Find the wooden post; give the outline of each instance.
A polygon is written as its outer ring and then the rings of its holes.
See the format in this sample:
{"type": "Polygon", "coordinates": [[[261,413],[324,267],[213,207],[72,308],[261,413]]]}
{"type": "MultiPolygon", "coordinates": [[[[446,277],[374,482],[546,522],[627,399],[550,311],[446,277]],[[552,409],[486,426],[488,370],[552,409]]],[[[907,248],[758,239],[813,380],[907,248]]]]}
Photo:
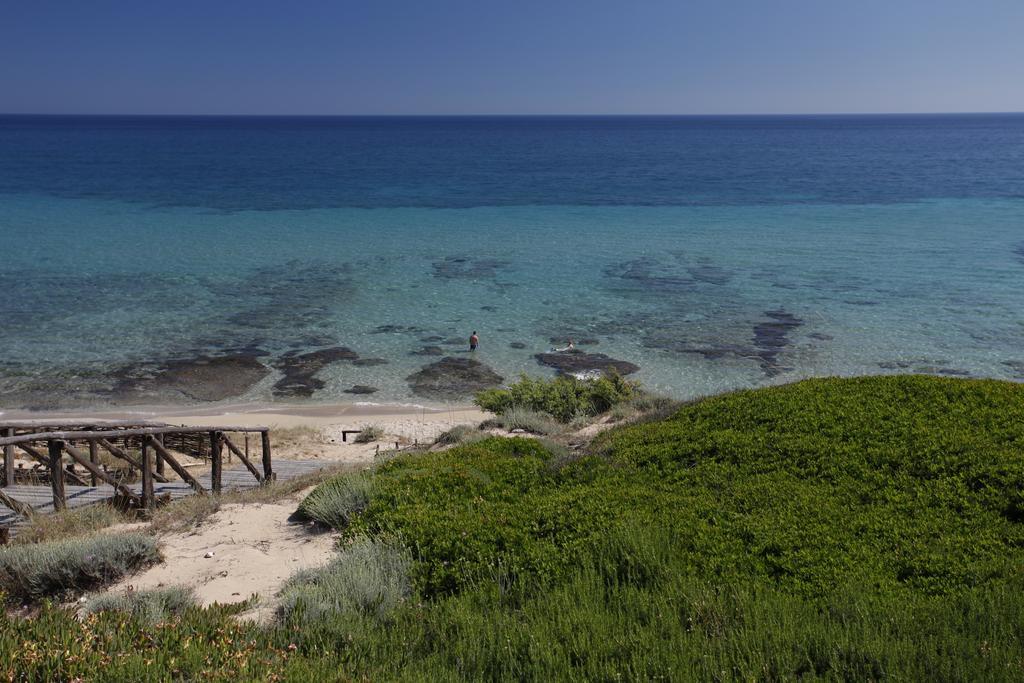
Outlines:
{"type": "Polygon", "coordinates": [[[49,465],[53,498],[53,504],[55,511],[61,511],[66,509],[66,496],[64,484],[64,472],[61,464],[63,451],[63,442],[58,440],[48,441],[49,459],[49,465]]]}
{"type": "Polygon", "coordinates": [[[271,452],[271,448],[269,436],[269,431],[261,431],[262,451],[262,459],[264,475],[264,482],[269,482],[275,480],[276,478],[272,470],[271,452]]]}
{"type": "MultiPolygon", "coordinates": [[[[165,476],[165,467],[164,458],[161,449],[154,449],[156,452],[156,473],[161,476],[165,476]]],[[[163,434],[155,436],[154,440],[159,442],[163,446],[164,436],[163,434]]]]}
{"type": "MultiPolygon", "coordinates": [[[[4,448],[4,486],[13,486],[15,481],[14,474],[15,467],[14,460],[14,445],[6,445],[4,448]]],[[[9,437],[14,436],[14,429],[11,427],[4,429],[3,433],[5,437],[9,437]]]]}
{"type": "Polygon", "coordinates": [[[222,445],[219,431],[210,431],[211,460],[211,487],[214,494],[220,494],[222,489],[222,464],[221,460],[222,454],[222,445]]]}
{"type": "MultiPolygon", "coordinates": [[[[89,452],[89,461],[97,470],[99,467],[98,446],[95,440],[88,440],[89,452]]],[[[91,483],[93,487],[98,486],[98,477],[94,473],[91,478],[91,483]]]]}
{"type": "Polygon", "coordinates": [[[153,457],[151,449],[148,446],[147,440],[143,437],[141,445],[141,470],[142,492],[142,507],[146,510],[152,510],[154,503],[153,476],[153,457]]]}

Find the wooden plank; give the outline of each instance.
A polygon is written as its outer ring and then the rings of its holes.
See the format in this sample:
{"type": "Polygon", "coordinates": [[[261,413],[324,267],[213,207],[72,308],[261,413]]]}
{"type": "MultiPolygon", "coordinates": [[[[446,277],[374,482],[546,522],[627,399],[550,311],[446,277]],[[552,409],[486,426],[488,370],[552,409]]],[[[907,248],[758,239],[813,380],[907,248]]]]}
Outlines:
{"type": "MultiPolygon", "coordinates": [[[[55,439],[64,440],[85,440],[91,438],[112,438],[139,437],[149,435],[188,433],[210,431],[211,428],[188,427],[152,427],[143,428],[103,431],[57,431],[26,434],[0,438],[0,445],[55,439]]],[[[220,426],[216,426],[211,429],[220,432],[259,432],[266,431],[268,427],[220,426]]]]}
{"type": "MultiPolygon", "coordinates": [[[[89,452],[89,457],[90,463],[97,469],[101,468],[100,467],[98,456],[98,443],[94,440],[89,440],[88,444],[89,452]]],[[[96,475],[91,476],[91,485],[95,488],[98,484],[98,479],[96,475]]]]}
{"type": "MultiPolygon", "coordinates": [[[[14,484],[15,459],[14,454],[14,445],[4,445],[4,461],[3,465],[4,475],[4,486],[10,486],[14,484]]],[[[3,430],[3,434],[6,438],[14,435],[14,427],[8,427],[3,430]]]]}
{"type": "MultiPolygon", "coordinates": [[[[165,466],[163,454],[163,449],[156,450],[156,474],[163,476],[165,475],[165,466]]],[[[143,437],[146,438],[150,438],[152,443],[162,442],[164,435],[158,435],[155,437],[143,437]]]]}
{"type": "Polygon", "coordinates": [[[133,491],[117,481],[114,477],[104,472],[97,466],[92,464],[87,457],[69,444],[64,443],[64,451],[76,461],[88,470],[93,478],[97,478],[101,479],[113,487],[123,495],[132,499],[137,499],[133,491]]]}
{"type": "Polygon", "coordinates": [[[212,491],[216,494],[220,494],[222,490],[222,463],[221,458],[222,454],[221,435],[218,431],[209,431],[211,450],[211,485],[212,491]]]}
{"type": "MultiPolygon", "coordinates": [[[[96,440],[114,456],[124,460],[140,471],[142,470],[142,464],[125,451],[102,437],[96,440]]],[[[154,480],[165,484],[168,480],[163,476],[154,473],[154,480]]]]}
{"type": "Polygon", "coordinates": [[[62,475],[63,469],[61,465],[62,460],[63,446],[62,442],[58,440],[48,442],[50,476],[54,510],[59,511],[66,508],[66,496],[64,484],[64,479],[62,475]]]}
{"type": "Polygon", "coordinates": [[[154,506],[153,473],[153,456],[146,439],[143,439],[141,446],[141,480],[142,489],[141,496],[143,509],[147,510],[151,510],[154,506]]]}
{"type": "Polygon", "coordinates": [[[228,448],[230,452],[232,452],[237,456],[256,479],[258,482],[262,482],[262,476],[249,459],[226,435],[222,436],[223,442],[228,448]]]}
{"type": "Polygon", "coordinates": [[[206,490],[186,468],[182,467],[173,455],[158,441],[152,437],[147,437],[154,449],[161,458],[169,464],[174,471],[188,484],[199,493],[204,494],[206,490]]]}
{"type": "Polygon", "coordinates": [[[261,432],[262,460],[264,475],[264,481],[273,481],[275,478],[272,467],[271,456],[271,447],[268,430],[261,432]]]}
{"type": "Polygon", "coordinates": [[[30,519],[34,516],[34,509],[29,505],[12,498],[5,492],[0,489],[0,502],[4,505],[25,518],[30,519]]]}

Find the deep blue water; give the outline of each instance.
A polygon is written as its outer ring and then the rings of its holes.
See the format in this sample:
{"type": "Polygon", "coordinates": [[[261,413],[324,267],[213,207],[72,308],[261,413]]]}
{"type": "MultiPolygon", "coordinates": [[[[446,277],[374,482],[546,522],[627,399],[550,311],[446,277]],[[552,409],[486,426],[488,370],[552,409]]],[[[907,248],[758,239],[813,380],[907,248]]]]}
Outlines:
{"type": "MultiPolygon", "coordinates": [[[[340,345],[388,364],[356,366],[340,361],[322,369],[310,400],[354,399],[342,390],[359,383],[379,387],[372,401],[414,401],[405,377],[436,357],[412,354],[430,345],[455,355],[456,341],[478,327],[484,343],[477,357],[503,375],[546,372],[532,357],[566,336],[591,341],[587,348],[641,365],[640,380],[681,397],[820,374],[913,371],[1024,378],[1024,115],[937,115],[933,116],[278,118],[200,117],[0,117],[0,330],[0,407],[196,399],[170,388],[125,389],[163,371],[159,364],[243,352],[279,369],[284,355],[340,345]]],[[[273,390],[278,370],[238,395],[241,400],[296,400],[273,390]]]]}

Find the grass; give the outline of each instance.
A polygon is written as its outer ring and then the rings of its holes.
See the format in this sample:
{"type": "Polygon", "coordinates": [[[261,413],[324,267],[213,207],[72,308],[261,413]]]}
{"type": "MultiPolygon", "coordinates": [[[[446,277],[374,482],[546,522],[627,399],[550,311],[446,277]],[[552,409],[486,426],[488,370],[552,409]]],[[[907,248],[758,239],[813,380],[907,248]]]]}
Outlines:
{"type": "Polygon", "coordinates": [[[361,431],[354,437],[354,442],[359,443],[370,443],[381,440],[385,434],[383,428],[378,425],[367,425],[362,427],[361,431]]]}
{"type": "Polygon", "coordinates": [[[155,540],[150,536],[139,534],[101,535],[80,539],[49,542],[0,548],[0,587],[10,598],[27,601],[50,597],[64,597],[105,585],[160,559],[155,540]]]}
{"type": "Polygon", "coordinates": [[[679,407],[667,419],[636,422],[600,435],[589,456],[563,462],[537,439],[492,438],[442,451],[395,457],[376,468],[366,508],[344,520],[341,532],[353,548],[386,537],[406,548],[404,599],[374,602],[374,574],[317,593],[327,581],[305,573],[292,582],[312,607],[265,629],[233,623],[223,610],[185,610],[176,626],[156,626],[139,646],[140,623],[129,616],[103,614],[81,624],[70,614],[44,607],[35,619],[0,621],[0,673],[45,680],[83,675],[112,680],[142,677],[143,661],[181,679],[245,680],[272,672],[286,679],[475,680],[854,680],[1017,681],[1024,674],[1024,386],[1002,382],[906,376],[818,380],[721,396],[679,407]],[[82,659],[71,661],[61,653],[68,648],[82,659]]]}
{"type": "Polygon", "coordinates": [[[326,567],[300,572],[291,578],[282,590],[279,617],[287,623],[305,623],[322,620],[326,617],[361,615],[383,618],[393,612],[410,595],[409,568],[411,561],[409,552],[396,543],[363,537],[358,537],[340,550],[335,558],[326,567]]]}
{"type": "Polygon", "coordinates": [[[177,586],[150,590],[100,594],[91,598],[86,602],[81,611],[83,615],[114,611],[130,615],[142,623],[154,625],[182,615],[188,608],[196,607],[197,601],[191,588],[177,586]]]}
{"type": "Polygon", "coordinates": [[[436,445],[447,446],[469,443],[483,439],[485,436],[481,434],[478,428],[472,425],[457,425],[443,432],[436,437],[435,442],[436,445]]]}
{"type": "Polygon", "coordinates": [[[564,426],[545,413],[539,412],[535,410],[518,406],[511,406],[502,413],[481,423],[481,429],[496,428],[503,429],[507,431],[519,430],[538,435],[549,435],[564,431],[564,426]]]}
{"type": "Polygon", "coordinates": [[[298,513],[307,519],[335,528],[346,528],[356,514],[366,508],[371,497],[373,482],[370,475],[361,472],[336,477],[318,486],[303,500],[298,509],[298,513]]]}

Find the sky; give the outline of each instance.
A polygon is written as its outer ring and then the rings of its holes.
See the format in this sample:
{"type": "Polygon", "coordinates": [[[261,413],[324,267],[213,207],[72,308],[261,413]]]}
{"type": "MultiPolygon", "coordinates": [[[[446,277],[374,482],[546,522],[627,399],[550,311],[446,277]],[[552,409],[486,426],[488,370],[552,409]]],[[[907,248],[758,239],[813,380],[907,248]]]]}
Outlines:
{"type": "Polygon", "coordinates": [[[1024,111],[1024,0],[653,0],[564,2],[560,0],[296,0],[286,1],[0,0],[0,113],[155,114],[715,114],[1024,111]]]}

